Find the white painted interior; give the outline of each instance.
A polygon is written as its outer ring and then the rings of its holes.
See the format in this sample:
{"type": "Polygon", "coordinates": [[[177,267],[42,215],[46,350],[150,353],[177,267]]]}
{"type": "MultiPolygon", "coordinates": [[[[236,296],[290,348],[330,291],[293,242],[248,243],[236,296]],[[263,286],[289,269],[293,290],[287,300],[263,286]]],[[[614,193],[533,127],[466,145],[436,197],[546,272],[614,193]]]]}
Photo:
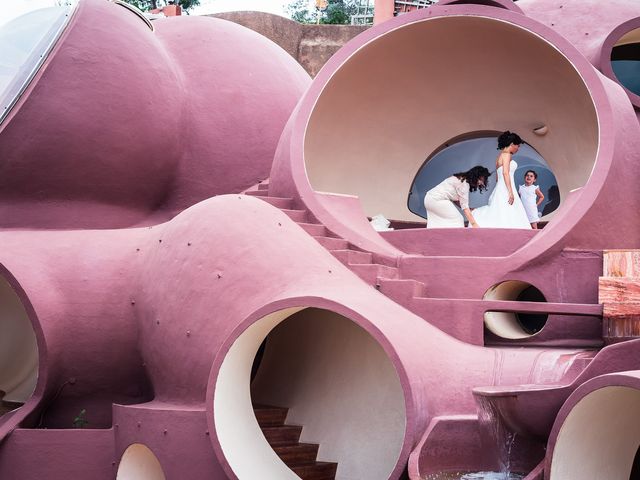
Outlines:
{"type": "MultiPolygon", "coordinates": [[[[515,313],[511,312],[503,312],[487,311],[484,315],[484,322],[487,329],[498,336],[507,339],[520,339],[529,337],[533,335],[524,330],[518,321],[515,313]]],[[[483,299],[488,300],[492,300],[515,301],[524,290],[531,286],[529,283],[519,281],[511,280],[503,282],[492,287],[485,293],[483,299]]]]}
{"type": "Polygon", "coordinates": [[[598,147],[598,124],[594,105],[584,82],[568,60],[555,48],[540,37],[520,27],[487,17],[454,16],[429,19],[401,27],[375,39],[360,49],[337,70],[320,95],[309,120],[304,145],[305,164],[310,183],[315,190],[359,196],[366,215],[383,214],[387,219],[418,220],[407,208],[407,196],[416,172],[433,151],[450,139],[469,132],[510,130],[517,132],[547,160],[557,179],[561,198],[567,198],[569,192],[584,185],[591,174],[598,147]],[[541,125],[549,126],[547,135],[537,136],[532,131],[541,125]]]}
{"type": "Polygon", "coordinates": [[[22,303],[13,289],[4,278],[0,278],[0,390],[6,392],[4,400],[12,402],[23,403],[30,397],[35,388],[38,371],[38,349],[34,330],[22,303]]]}
{"type": "Polygon", "coordinates": [[[302,308],[292,308],[273,313],[257,321],[238,337],[225,357],[219,371],[214,393],[214,420],[217,438],[229,465],[240,480],[283,480],[299,478],[282,462],[267,442],[259,427],[253,411],[250,389],[251,368],[259,347],[271,330],[280,322],[302,308]]]}
{"type": "Polygon", "coordinates": [[[365,330],[343,316],[325,310],[305,309],[279,324],[268,337],[264,357],[252,386],[254,402],[289,407],[287,423],[303,425],[301,441],[320,444],[318,460],[338,463],[337,479],[362,480],[380,480],[387,479],[398,461],[404,438],[406,423],[404,395],[396,370],[383,349],[365,330]]]}
{"type": "Polygon", "coordinates": [[[558,435],[553,453],[550,476],[551,480],[600,479],[613,480],[629,480],[634,458],[640,442],[640,391],[629,387],[609,386],[592,392],[577,403],[566,418],[558,435]]]}
{"type": "Polygon", "coordinates": [[[166,478],[161,465],[154,453],[146,446],[142,444],[137,443],[129,446],[125,451],[120,462],[117,473],[116,480],[165,480],[166,478]]]}

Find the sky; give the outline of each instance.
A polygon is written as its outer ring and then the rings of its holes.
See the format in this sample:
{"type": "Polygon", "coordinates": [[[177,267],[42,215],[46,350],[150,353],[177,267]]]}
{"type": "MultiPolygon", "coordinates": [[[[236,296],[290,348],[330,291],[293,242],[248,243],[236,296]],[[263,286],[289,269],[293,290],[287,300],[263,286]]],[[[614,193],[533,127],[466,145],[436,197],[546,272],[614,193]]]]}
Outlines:
{"type": "MultiPolygon", "coordinates": [[[[291,0],[201,0],[201,5],[192,9],[190,13],[198,15],[240,10],[249,10],[262,11],[280,15],[286,16],[285,9],[291,0]]],[[[33,10],[56,5],[56,0],[0,0],[2,3],[2,8],[0,11],[0,25],[5,23],[16,17],[33,10]]]]}

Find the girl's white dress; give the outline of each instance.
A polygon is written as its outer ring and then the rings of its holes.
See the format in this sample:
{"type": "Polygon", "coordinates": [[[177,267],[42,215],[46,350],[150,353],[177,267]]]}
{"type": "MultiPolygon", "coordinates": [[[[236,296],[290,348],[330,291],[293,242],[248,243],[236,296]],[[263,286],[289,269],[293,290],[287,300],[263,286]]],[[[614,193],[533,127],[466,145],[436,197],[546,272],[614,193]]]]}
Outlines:
{"type": "Polygon", "coordinates": [[[510,180],[514,197],[514,201],[511,205],[508,203],[509,191],[504,181],[502,166],[498,168],[496,173],[497,179],[497,184],[490,196],[488,205],[476,209],[472,211],[473,216],[480,227],[489,228],[509,228],[532,229],[521,200],[515,193],[514,173],[517,168],[517,163],[511,159],[510,166],[510,180]]]}
{"type": "Polygon", "coordinates": [[[462,181],[455,176],[451,176],[426,193],[424,202],[427,213],[427,228],[460,228],[464,227],[464,218],[452,202],[459,202],[461,209],[468,208],[469,200],[469,185],[466,181],[462,181]]]}
{"type": "Polygon", "coordinates": [[[538,186],[533,184],[529,186],[524,185],[520,185],[518,192],[521,198],[527,216],[530,223],[534,223],[539,221],[539,217],[537,204],[537,198],[536,191],[538,188],[538,186]]]}

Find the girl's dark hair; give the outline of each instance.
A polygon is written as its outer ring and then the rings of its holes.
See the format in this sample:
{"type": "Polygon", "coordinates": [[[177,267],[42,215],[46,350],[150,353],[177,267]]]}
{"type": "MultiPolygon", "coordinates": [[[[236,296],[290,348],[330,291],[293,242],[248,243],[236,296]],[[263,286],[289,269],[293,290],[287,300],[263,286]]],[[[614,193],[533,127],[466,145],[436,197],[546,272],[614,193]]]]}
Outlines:
{"type": "Polygon", "coordinates": [[[498,138],[498,149],[502,150],[512,144],[519,145],[524,143],[520,136],[515,133],[508,131],[504,131],[498,138]]]}
{"type": "Polygon", "coordinates": [[[482,166],[475,166],[466,172],[455,173],[454,176],[460,179],[460,180],[465,181],[469,184],[471,192],[478,190],[481,192],[487,189],[488,185],[489,177],[491,174],[488,169],[482,166]],[[484,177],[484,186],[478,186],[478,180],[484,177]]]}
{"type": "Polygon", "coordinates": [[[537,180],[538,176],[536,172],[533,170],[527,170],[524,175],[526,177],[527,174],[531,173],[533,174],[535,179],[537,180]]]}

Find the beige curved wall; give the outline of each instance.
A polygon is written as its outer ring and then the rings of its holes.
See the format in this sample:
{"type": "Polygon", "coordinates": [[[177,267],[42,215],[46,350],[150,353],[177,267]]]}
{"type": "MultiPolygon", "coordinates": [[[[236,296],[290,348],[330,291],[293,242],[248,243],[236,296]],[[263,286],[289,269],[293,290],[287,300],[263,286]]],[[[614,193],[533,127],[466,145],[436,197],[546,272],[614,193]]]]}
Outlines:
{"type": "Polygon", "coordinates": [[[4,400],[12,402],[24,403],[32,394],[36,384],[38,369],[38,353],[36,337],[32,325],[20,300],[12,288],[5,279],[0,278],[0,389],[7,393],[4,400]]]}
{"type": "Polygon", "coordinates": [[[629,480],[635,455],[640,443],[640,391],[628,387],[612,386],[597,390],[587,395],[575,405],[565,420],[558,435],[553,453],[550,476],[551,480],[597,479],[618,480],[629,480]]]}
{"type": "Polygon", "coordinates": [[[640,28],[632,30],[623,36],[616,42],[615,46],[623,45],[627,44],[640,43],[640,28]]]}
{"type": "Polygon", "coordinates": [[[366,331],[350,320],[326,310],[305,309],[280,324],[268,337],[264,358],[252,386],[252,395],[256,403],[290,407],[286,423],[304,425],[301,442],[320,444],[318,457],[319,461],[338,462],[337,479],[356,479],[379,480],[387,479],[397,463],[403,443],[406,421],[404,397],[397,373],[384,350],[366,331]]]}
{"type": "Polygon", "coordinates": [[[296,475],[281,462],[262,435],[252,410],[252,402],[289,408],[287,423],[304,425],[300,442],[320,444],[318,461],[338,462],[337,479],[353,479],[382,480],[388,478],[397,463],[404,440],[406,414],[403,390],[394,367],[383,349],[366,331],[350,320],[325,310],[295,308],[276,312],[257,321],[239,336],[226,355],[217,377],[214,398],[214,418],[217,438],[229,465],[240,479],[296,479],[296,475]],[[266,349],[259,369],[250,390],[249,386],[252,364],[259,347],[268,334],[266,349]]]}
{"type": "Polygon", "coordinates": [[[334,75],[321,94],[311,115],[305,136],[305,163],[309,180],[314,190],[359,196],[367,215],[383,214],[388,218],[402,220],[418,219],[407,209],[407,197],[414,175],[432,151],[450,139],[467,132],[508,129],[517,132],[545,158],[558,180],[561,198],[565,198],[569,191],[584,185],[591,173],[597,152],[598,125],[593,103],[581,78],[563,55],[541,38],[519,27],[490,18],[461,16],[431,19],[404,26],[376,39],[356,52],[334,75]],[[549,126],[549,133],[542,137],[535,136],[531,130],[542,125],[549,126]]]}
{"type": "Polygon", "coordinates": [[[165,480],[165,476],[162,468],[157,458],[149,448],[142,444],[132,444],[127,448],[122,457],[117,473],[116,480],[165,480]]]}

